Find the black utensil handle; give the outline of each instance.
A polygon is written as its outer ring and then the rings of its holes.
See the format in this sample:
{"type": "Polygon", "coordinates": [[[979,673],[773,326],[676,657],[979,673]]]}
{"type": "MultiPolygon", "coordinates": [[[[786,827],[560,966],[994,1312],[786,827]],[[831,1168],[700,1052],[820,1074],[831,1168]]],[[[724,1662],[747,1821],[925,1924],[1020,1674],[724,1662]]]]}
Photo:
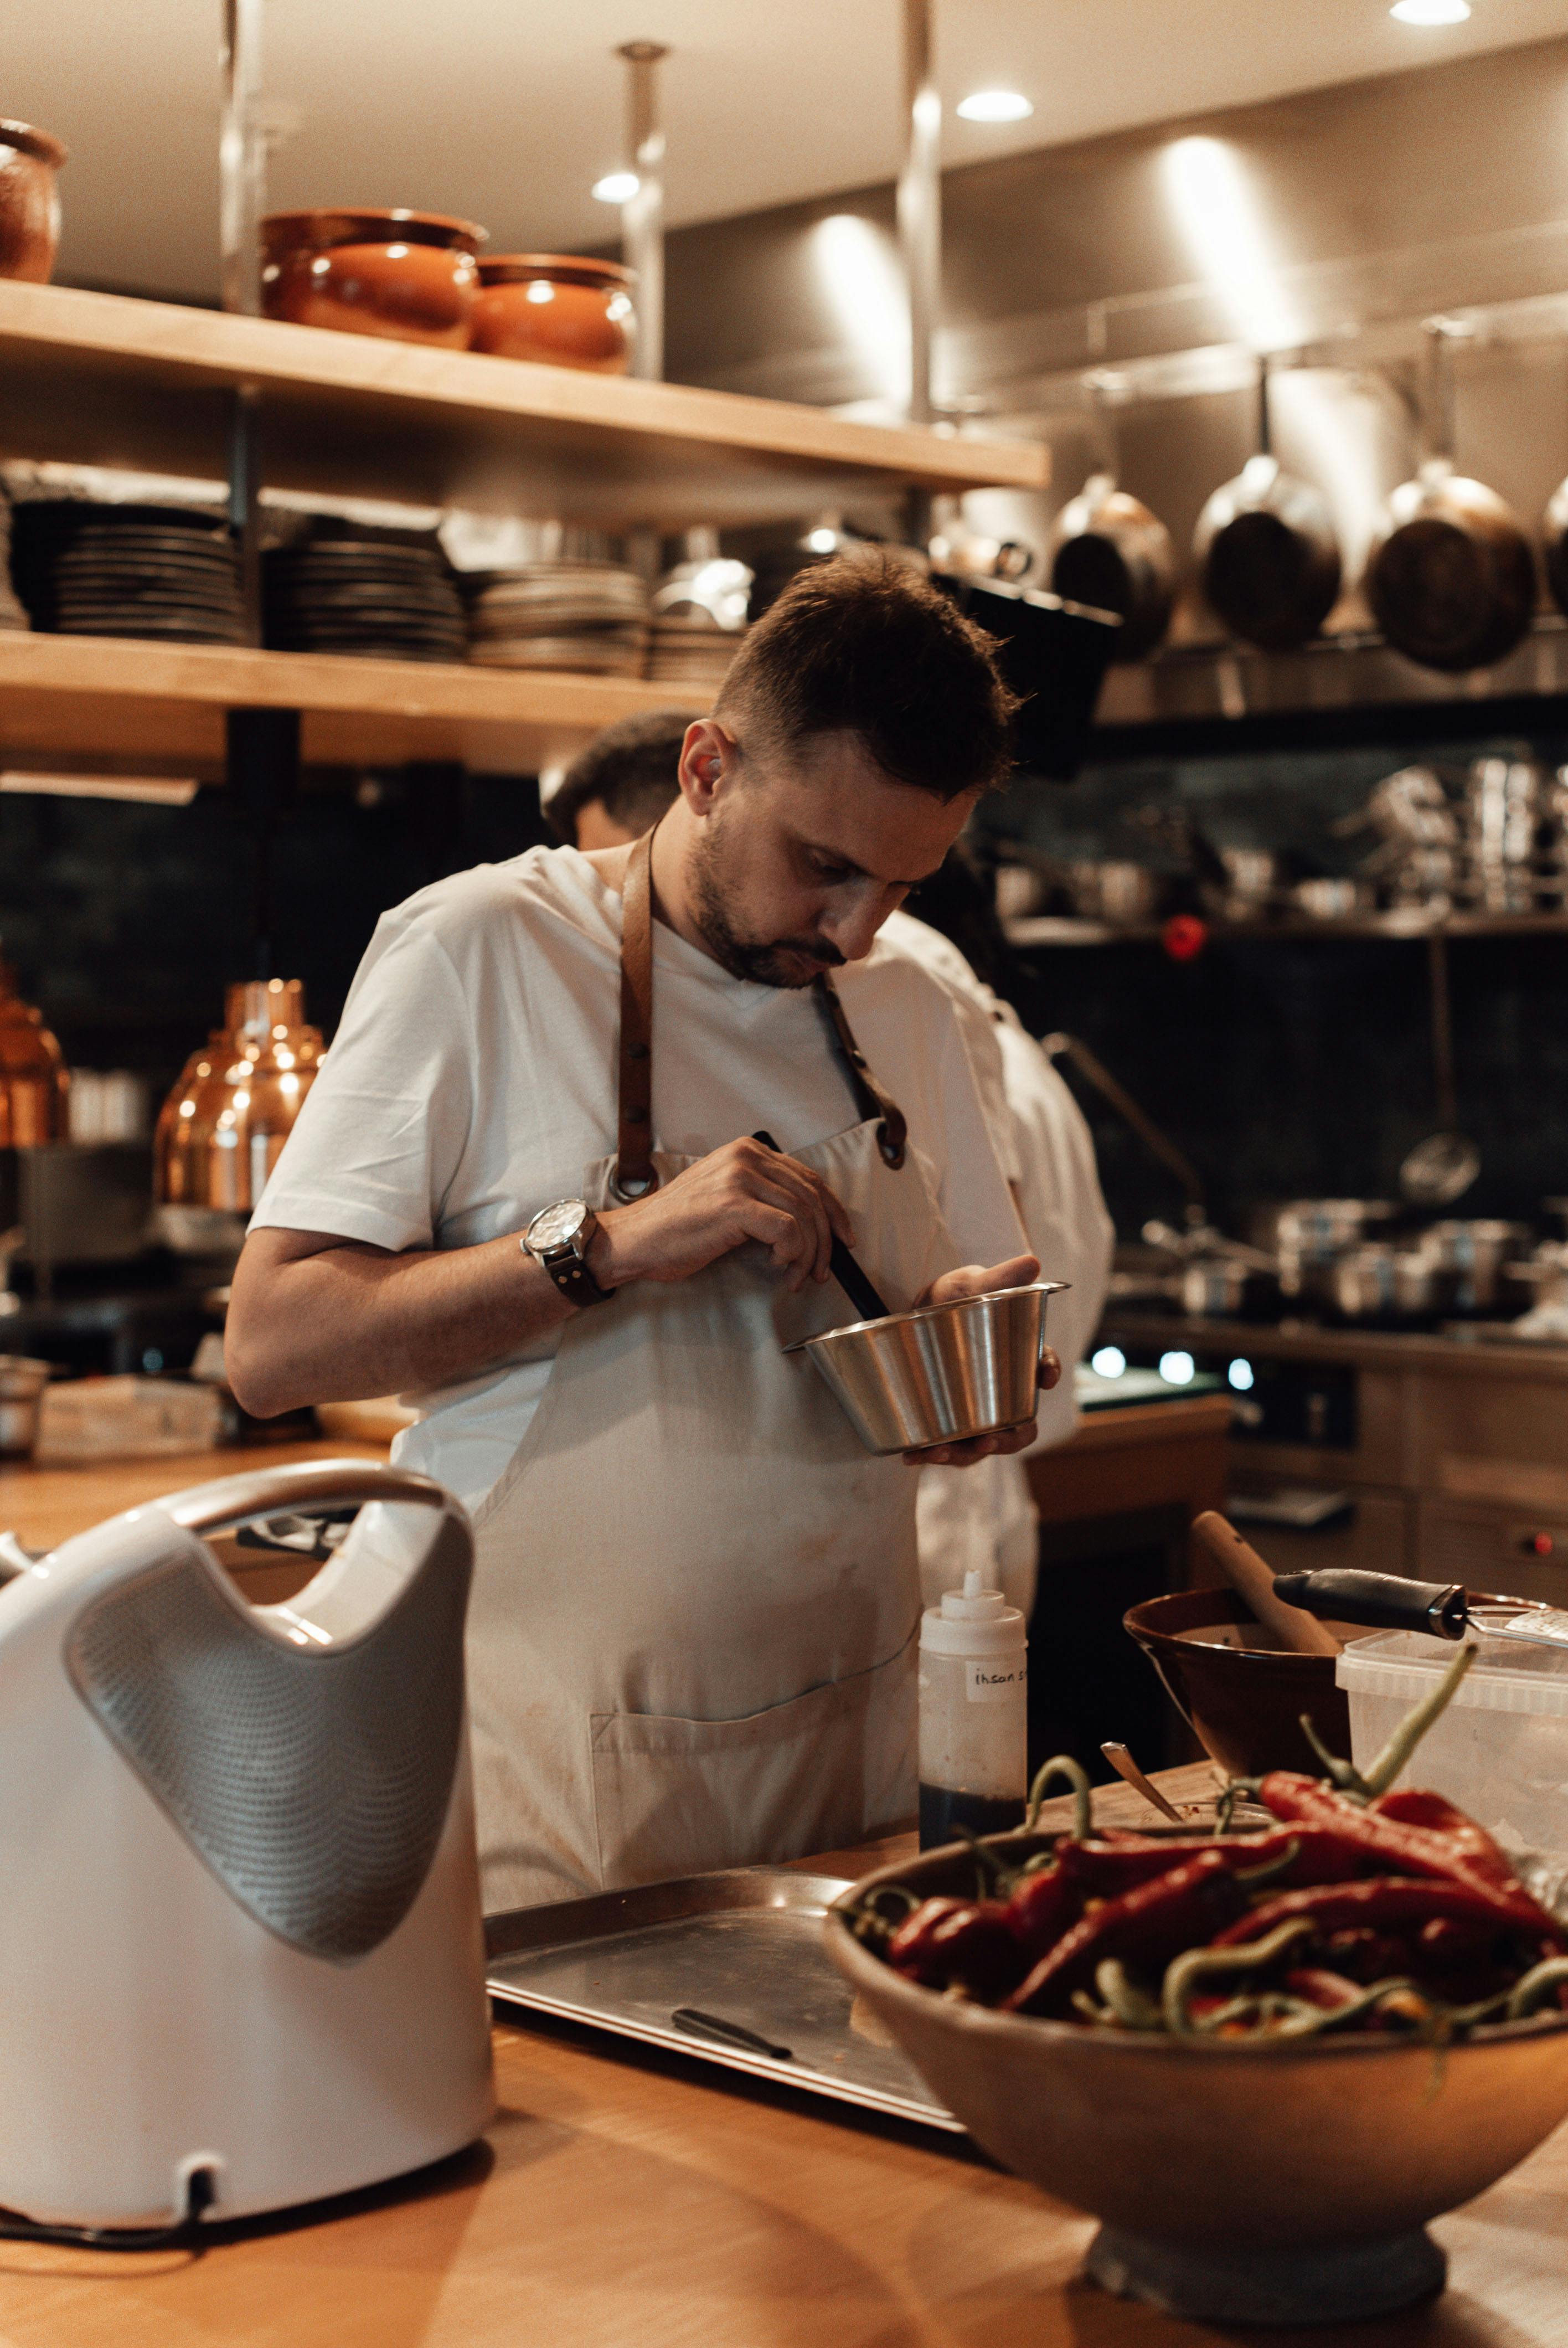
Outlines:
{"type": "MultiPolygon", "coordinates": [[[[830,1262],[833,1273],[862,1320],[888,1318],[891,1310],[848,1249],[835,1235],[831,1238],[830,1262]]],[[[758,1130],[751,1138],[776,1154],[784,1154],[772,1136],[764,1130],[758,1130]]]]}
{"type": "Polygon", "coordinates": [[[1441,1585],[1361,1570],[1324,1568],[1312,1571],[1277,1575],[1274,1581],[1275,1596],[1317,1617],[1357,1623],[1368,1627],[1412,1631],[1451,1640],[1461,1638],[1468,1625],[1468,1607],[1462,1584],[1441,1585]]]}
{"type": "Polygon", "coordinates": [[[780,2061],[794,2060],[792,2049],[769,2040],[743,2024],[692,2008],[681,2008],[673,2011],[671,2018],[673,2024],[688,2034],[705,2036],[780,2061]]]}

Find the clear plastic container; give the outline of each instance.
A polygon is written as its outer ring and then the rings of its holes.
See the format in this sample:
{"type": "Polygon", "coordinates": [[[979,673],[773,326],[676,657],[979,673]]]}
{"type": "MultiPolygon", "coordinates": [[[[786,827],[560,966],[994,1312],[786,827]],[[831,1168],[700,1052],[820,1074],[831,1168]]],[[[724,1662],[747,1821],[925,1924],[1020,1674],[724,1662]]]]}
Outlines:
{"type": "Polygon", "coordinates": [[[979,1833],[1006,1831],[1022,1822],[1027,1787],[1027,1627],[1021,1612],[1008,1605],[1000,1591],[982,1589],[980,1572],[971,1569],[961,1591],[951,1591],[922,1617],[919,1664],[919,1786],[921,1849],[940,1846],[966,1828],[979,1833]]]}
{"type": "MultiPolygon", "coordinates": [[[[1568,1651],[1494,1639],[1480,1641],[1481,1653],[1442,1715],[1424,1737],[1399,1783],[1431,1787],[1448,1797],[1491,1831],[1505,1849],[1568,1855],[1568,1651]]],[[[1412,1633],[1391,1632],[1353,1641],[1337,1662],[1336,1676],[1349,1703],[1353,1760],[1359,1768],[1373,1761],[1404,1715],[1433,1689],[1456,1655],[1453,1643],[1412,1633]]]]}

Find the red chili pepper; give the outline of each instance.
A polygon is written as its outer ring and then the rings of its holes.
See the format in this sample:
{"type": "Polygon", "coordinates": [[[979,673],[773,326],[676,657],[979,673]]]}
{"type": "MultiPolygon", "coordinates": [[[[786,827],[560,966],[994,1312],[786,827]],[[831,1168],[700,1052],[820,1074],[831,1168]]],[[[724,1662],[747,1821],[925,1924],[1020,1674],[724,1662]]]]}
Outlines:
{"type": "Polygon", "coordinates": [[[1071,1993],[1091,1983],[1097,1965],[1111,1958],[1131,1962],[1157,1979],[1173,1957],[1210,1941],[1216,1929],[1236,1916],[1245,1896],[1221,1851],[1211,1847],[1166,1873],[1093,1909],[1043,1954],[1020,1985],[1002,2003],[1002,2011],[1047,2014],[1070,2013],[1071,1993]]]}
{"type": "Polygon", "coordinates": [[[962,1901],[952,1899],[930,1899],[912,1912],[894,1935],[887,1947],[887,1962],[924,1985],[940,1988],[959,1981],[975,1993],[993,1993],[1015,1982],[1028,1958],[1009,1927],[1007,1905],[998,1901],[962,1901]]]}
{"type": "Polygon", "coordinates": [[[1371,1811],[1398,1824],[1440,1834],[1460,1853],[1469,1870],[1503,1888],[1517,1886],[1516,1873],[1506,1854],[1486,1830],[1437,1792],[1422,1789],[1400,1788],[1387,1793],[1368,1805],[1371,1811]]]}
{"type": "Polygon", "coordinates": [[[1235,1946],[1264,1939],[1278,1926],[1299,1917],[1309,1917],[1323,1936],[1340,1929],[1358,1926],[1413,1934],[1430,1918],[1490,1924],[1493,1931],[1524,1928],[1532,1938],[1559,1948],[1562,1939],[1551,1919],[1531,1900],[1524,1923],[1510,1912],[1492,1888],[1452,1880],[1386,1877],[1284,1892],[1256,1907],[1216,1934],[1214,1947],[1235,1946]]]}
{"type": "Polygon", "coordinates": [[[1281,1827],[1245,1836],[1173,1838],[1123,1836],[1113,1842],[1098,1837],[1089,1842],[1065,1838],[1056,1848],[1057,1865],[1066,1881],[1079,1884],[1087,1896],[1117,1896],[1143,1882],[1153,1880],[1202,1852],[1217,1851],[1235,1872],[1246,1873],[1288,1860],[1270,1880],[1279,1886],[1343,1880],[1368,1869],[1362,1855],[1347,1849],[1342,1838],[1317,1827],[1281,1827]]]}
{"type": "Polygon", "coordinates": [[[1055,1945],[1064,1932],[1081,1917],[1084,1898],[1081,1888],[1058,1866],[1025,1877],[1016,1887],[1007,1906],[1011,1931],[1030,1962],[1055,1945]]]}
{"type": "Polygon", "coordinates": [[[1337,2012],[1356,2003],[1363,1993],[1363,1985],[1336,1972],[1321,1967],[1299,1967],[1286,1973],[1285,1987],[1292,1994],[1327,2012],[1337,2012]]]}
{"type": "Polygon", "coordinates": [[[1363,1807],[1334,1788],[1296,1773],[1273,1772],[1263,1778],[1259,1798],[1276,1818],[1319,1828],[1340,1839],[1348,1854],[1358,1854],[1361,1866],[1371,1860],[1388,1873],[1434,1879],[1467,1886],[1489,1901],[1501,1921],[1520,1929],[1556,1936],[1553,1920],[1509,1871],[1499,1880],[1489,1861],[1479,1866],[1468,1841],[1425,1825],[1407,1823],[1375,1807],[1363,1807]]]}

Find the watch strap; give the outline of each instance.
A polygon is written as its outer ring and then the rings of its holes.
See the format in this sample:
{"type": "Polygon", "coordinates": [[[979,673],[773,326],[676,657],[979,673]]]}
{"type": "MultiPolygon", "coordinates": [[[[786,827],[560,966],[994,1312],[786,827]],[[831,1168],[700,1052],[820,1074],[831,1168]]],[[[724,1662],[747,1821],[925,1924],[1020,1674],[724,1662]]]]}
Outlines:
{"type": "Polygon", "coordinates": [[[569,1249],[562,1248],[537,1257],[562,1294],[579,1306],[609,1301],[614,1292],[600,1284],[584,1259],[569,1249]]]}

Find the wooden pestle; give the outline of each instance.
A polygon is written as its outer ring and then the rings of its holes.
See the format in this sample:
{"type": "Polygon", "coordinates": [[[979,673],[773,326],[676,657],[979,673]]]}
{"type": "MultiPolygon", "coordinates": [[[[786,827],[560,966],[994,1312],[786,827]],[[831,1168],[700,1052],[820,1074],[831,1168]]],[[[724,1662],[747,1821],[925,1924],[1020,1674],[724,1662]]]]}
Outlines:
{"type": "Polygon", "coordinates": [[[1221,1512],[1209,1509],[1194,1519],[1191,1529],[1259,1622],[1291,1651],[1334,1657],[1343,1652],[1341,1643],[1324,1623],[1300,1608],[1289,1605],[1275,1596],[1273,1570],[1221,1512]]]}

